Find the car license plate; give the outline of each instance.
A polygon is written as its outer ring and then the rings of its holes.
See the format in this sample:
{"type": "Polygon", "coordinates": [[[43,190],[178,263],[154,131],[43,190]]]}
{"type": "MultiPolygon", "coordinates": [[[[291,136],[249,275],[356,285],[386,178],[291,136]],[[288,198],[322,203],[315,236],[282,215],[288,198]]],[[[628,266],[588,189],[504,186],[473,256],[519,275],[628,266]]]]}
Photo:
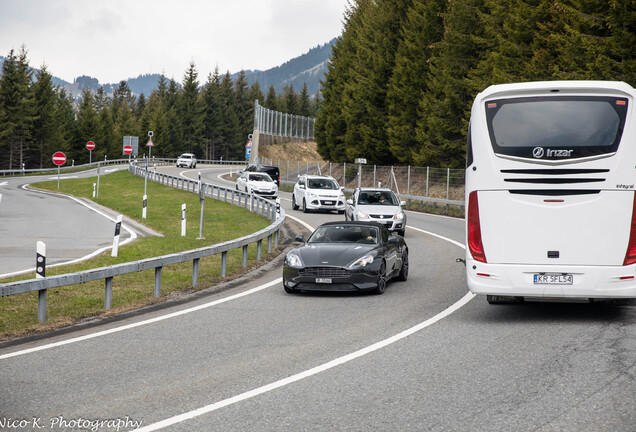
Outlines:
{"type": "Polygon", "coordinates": [[[316,278],[316,283],[324,283],[329,284],[327,283],[332,283],[332,279],[330,278],[316,278]]]}
{"type": "Polygon", "coordinates": [[[573,275],[567,274],[534,274],[534,284],[562,285],[573,285],[573,275]]]}
{"type": "Polygon", "coordinates": [[[324,204],[327,205],[332,205],[335,203],[332,201],[324,201],[324,204]]]}

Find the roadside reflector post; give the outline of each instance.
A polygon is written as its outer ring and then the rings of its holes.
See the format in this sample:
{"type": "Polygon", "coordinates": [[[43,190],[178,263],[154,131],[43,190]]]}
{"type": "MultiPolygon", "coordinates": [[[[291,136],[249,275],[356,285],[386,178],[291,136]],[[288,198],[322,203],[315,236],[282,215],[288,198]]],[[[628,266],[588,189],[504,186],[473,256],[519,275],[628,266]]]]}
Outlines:
{"type": "Polygon", "coordinates": [[[280,216],[280,198],[276,198],[276,218],[274,219],[278,219],[280,216]]]}
{"type": "Polygon", "coordinates": [[[92,197],[95,198],[96,196],[96,183],[93,183],[93,193],[92,197]]]}
{"type": "Polygon", "coordinates": [[[182,215],[181,224],[181,236],[184,237],[186,236],[186,204],[184,203],[181,208],[182,215]]]}
{"type": "Polygon", "coordinates": [[[143,202],[142,215],[142,219],[146,219],[147,209],[147,196],[145,193],[143,196],[143,202]]]}
{"type": "MultiPolygon", "coordinates": [[[[46,260],[46,246],[44,242],[38,241],[36,247],[36,278],[45,278],[46,260]]],[[[38,291],[38,320],[44,325],[46,321],[46,314],[47,292],[46,288],[38,291]]]]}
{"type": "Polygon", "coordinates": [[[196,240],[201,240],[205,239],[202,234],[203,218],[204,214],[205,194],[205,190],[207,186],[207,185],[201,182],[201,174],[199,171],[199,181],[198,185],[199,189],[199,198],[201,203],[200,224],[199,236],[196,240]]]}
{"type": "Polygon", "coordinates": [[[115,226],[114,238],[113,243],[112,252],[111,256],[113,257],[117,257],[118,255],[118,250],[120,235],[122,219],[122,215],[118,215],[115,226]]]}

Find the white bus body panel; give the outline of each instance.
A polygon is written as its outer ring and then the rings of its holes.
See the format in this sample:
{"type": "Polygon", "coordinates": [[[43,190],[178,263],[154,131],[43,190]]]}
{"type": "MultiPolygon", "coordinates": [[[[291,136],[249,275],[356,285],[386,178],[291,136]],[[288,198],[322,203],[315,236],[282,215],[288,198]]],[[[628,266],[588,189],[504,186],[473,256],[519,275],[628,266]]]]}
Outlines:
{"type": "Polygon", "coordinates": [[[499,85],[490,87],[476,97],[471,114],[472,161],[466,172],[466,210],[470,192],[477,191],[479,207],[481,235],[487,263],[475,261],[467,247],[466,262],[468,287],[472,293],[505,296],[587,298],[636,298],[636,265],[623,266],[630,233],[636,181],[636,123],[634,116],[636,93],[632,87],[624,83],[591,81],[562,81],[499,85]],[[553,160],[532,160],[496,155],[490,142],[485,107],[488,101],[524,97],[547,97],[553,94],[560,96],[608,96],[628,99],[628,110],[621,140],[616,153],[588,158],[553,160]],[[517,181],[525,176],[518,171],[542,168],[604,170],[599,175],[574,174],[565,177],[596,178],[600,181],[566,184],[525,183],[517,181]],[[534,274],[573,275],[572,284],[544,285],[534,283],[534,274]],[[569,194],[553,196],[523,192],[530,189],[534,191],[561,189],[580,190],[581,194],[569,194]]]}

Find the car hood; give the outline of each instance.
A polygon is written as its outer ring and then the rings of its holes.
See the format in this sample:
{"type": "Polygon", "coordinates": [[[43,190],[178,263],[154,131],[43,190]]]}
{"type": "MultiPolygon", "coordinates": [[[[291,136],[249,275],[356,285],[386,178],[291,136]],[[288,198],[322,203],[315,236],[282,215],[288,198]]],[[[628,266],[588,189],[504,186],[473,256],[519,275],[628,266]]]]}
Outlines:
{"type": "Polygon", "coordinates": [[[305,266],[345,266],[375,249],[376,245],[357,244],[353,243],[333,244],[328,244],[308,244],[298,249],[299,254],[305,266]]]}
{"type": "Polygon", "coordinates": [[[250,186],[251,187],[256,190],[272,190],[276,189],[276,183],[272,182],[251,181],[248,182],[250,186]]]}
{"type": "Polygon", "coordinates": [[[401,207],[397,206],[375,205],[362,205],[357,207],[357,209],[368,214],[381,215],[390,215],[392,216],[398,214],[402,211],[401,207]]]}

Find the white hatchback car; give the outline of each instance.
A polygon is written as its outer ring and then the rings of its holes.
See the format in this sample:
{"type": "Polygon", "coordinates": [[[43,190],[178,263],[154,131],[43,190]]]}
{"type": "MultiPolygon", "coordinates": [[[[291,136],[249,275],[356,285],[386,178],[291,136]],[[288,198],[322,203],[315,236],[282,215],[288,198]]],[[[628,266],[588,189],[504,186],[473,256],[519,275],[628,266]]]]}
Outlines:
{"type": "Polygon", "coordinates": [[[177,159],[176,166],[179,167],[196,168],[197,160],[194,154],[190,153],[184,153],[177,159]]]}
{"type": "Polygon", "coordinates": [[[277,197],[278,188],[275,182],[267,173],[261,172],[252,172],[244,171],[237,179],[236,186],[236,190],[244,191],[250,194],[254,193],[264,197],[273,198],[277,197]]]}
{"type": "Polygon", "coordinates": [[[305,213],[314,210],[336,211],[340,214],[344,214],[345,204],[344,188],[339,186],[338,182],[332,176],[308,175],[301,175],[294,187],[292,198],[292,209],[297,210],[301,205],[305,213]]]}

